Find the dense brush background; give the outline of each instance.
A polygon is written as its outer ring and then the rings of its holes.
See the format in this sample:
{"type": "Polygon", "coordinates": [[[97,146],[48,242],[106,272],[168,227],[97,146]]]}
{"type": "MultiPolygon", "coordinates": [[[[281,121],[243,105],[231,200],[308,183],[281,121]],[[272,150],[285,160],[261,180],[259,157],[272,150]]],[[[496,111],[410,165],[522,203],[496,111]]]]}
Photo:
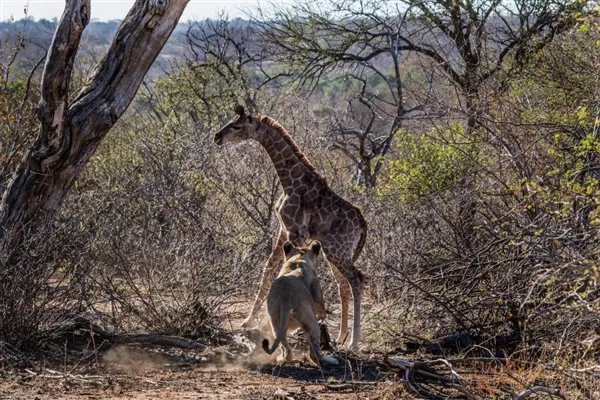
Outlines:
{"type": "MultiPolygon", "coordinates": [[[[230,328],[230,310],[248,308],[278,228],[272,209],[281,192],[275,171],[265,152],[253,141],[221,148],[212,143],[213,132],[233,116],[233,107],[238,101],[280,121],[336,192],[362,208],[369,227],[368,242],[357,264],[368,276],[363,320],[366,345],[394,348],[409,344],[433,352],[455,350],[499,355],[516,354],[557,366],[583,367],[597,360],[600,343],[599,229],[600,138],[595,125],[600,99],[600,35],[597,17],[582,17],[522,59],[510,54],[498,72],[477,87],[475,105],[465,109],[464,93],[437,63],[408,49],[397,52],[404,101],[400,120],[393,124],[398,114],[393,60],[387,51],[362,62],[336,59],[320,35],[327,28],[326,19],[290,19],[308,38],[312,28],[322,48],[291,56],[287,47],[310,48],[288,30],[266,33],[270,26],[259,14],[255,21],[219,19],[180,24],[147,77],[132,106],[108,136],[81,175],[46,236],[31,239],[26,262],[0,270],[0,344],[12,349],[45,348],[70,322],[81,316],[112,332],[155,332],[207,340],[230,328]],[[387,151],[381,154],[381,144],[391,135],[387,151]],[[302,68],[313,65],[313,77],[302,68]]],[[[52,37],[55,21],[23,19],[0,25],[0,190],[6,188],[12,172],[37,133],[36,107],[43,63],[36,68],[52,37]]],[[[76,66],[73,93],[84,85],[96,61],[103,55],[119,23],[92,21],[86,30],[76,66]]],[[[374,36],[356,34],[344,51],[354,55],[384,45],[374,36]]],[[[324,266],[322,275],[330,309],[338,308],[336,288],[324,266]]],[[[460,59],[450,47],[445,53],[460,72],[460,59]]],[[[336,31],[335,49],[345,46],[343,34],[336,31]]],[[[294,9],[300,16],[312,13],[308,5],[294,9]]],[[[482,57],[494,60],[494,45],[482,57]]],[[[426,22],[414,21],[417,36],[426,22]]],[[[377,26],[364,22],[365,33],[377,26]]],[[[438,46],[451,46],[441,38],[438,46]]]]}

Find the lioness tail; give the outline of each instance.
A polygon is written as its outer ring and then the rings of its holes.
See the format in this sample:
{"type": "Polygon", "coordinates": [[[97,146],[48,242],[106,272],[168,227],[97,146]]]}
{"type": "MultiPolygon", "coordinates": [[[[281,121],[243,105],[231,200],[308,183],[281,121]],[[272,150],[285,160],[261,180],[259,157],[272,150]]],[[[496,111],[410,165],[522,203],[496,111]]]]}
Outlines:
{"type": "Polygon", "coordinates": [[[275,339],[273,344],[269,350],[269,341],[265,338],[262,342],[262,346],[263,350],[269,354],[272,354],[277,348],[280,343],[282,338],[286,335],[290,316],[290,311],[285,312],[282,308],[280,318],[280,323],[276,333],[275,339]]]}

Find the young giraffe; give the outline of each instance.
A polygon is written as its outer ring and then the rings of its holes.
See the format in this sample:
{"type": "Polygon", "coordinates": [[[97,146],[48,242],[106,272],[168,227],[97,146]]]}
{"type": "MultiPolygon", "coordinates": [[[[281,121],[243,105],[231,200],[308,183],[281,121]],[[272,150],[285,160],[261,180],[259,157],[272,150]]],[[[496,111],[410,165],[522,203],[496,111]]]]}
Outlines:
{"type": "Polygon", "coordinates": [[[271,282],[279,270],[284,260],[283,245],[288,240],[296,247],[305,246],[309,239],[320,240],[327,261],[337,282],[341,304],[341,320],[338,343],[342,344],[348,335],[348,303],[352,293],[354,306],[352,334],[352,348],[357,350],[360,339],[360,312],[361,294],[365,280],[364,275],[353,265],[364,247],[367,230],[367,225],[359,209],[340,197],[331,189],[304,155],[284,128],[272,118],[258,114],[246,114],[243,107],[238,105],[235,110],[238,116],[216,133],[214,140],[217,145],[251,139],[258,141],[268,153],[275,167],[284,191],[276,206],[277,215],[280,222],[279,235],[272,253],[263,270],[260,288],[248,317],[241,326],[247,327],[252,323],[262,303],[267,295],[271,282]]]}

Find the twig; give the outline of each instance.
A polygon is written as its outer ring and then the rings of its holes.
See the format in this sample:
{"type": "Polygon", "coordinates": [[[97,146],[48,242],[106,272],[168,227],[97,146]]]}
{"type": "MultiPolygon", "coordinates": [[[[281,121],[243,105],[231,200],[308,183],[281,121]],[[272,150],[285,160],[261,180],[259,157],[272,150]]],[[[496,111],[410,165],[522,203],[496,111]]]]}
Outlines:
{"type": "Polygon", "coordinates": [[[513,400],[520,400],[524,399],[533,394],[538,393],[546,393],[555,396],[559,397],[566,400],[566,396],[562,393],[560,389],[552,388],[541,386],[536,386],[521,392],[523,393],[517,394],[511,391],[510,393],[513,400]]]}
{"type": "Polygon", "coordinates": [[[596,370],[600,370],[600,365],[596,365],[588,367],[578,369],[572,368],[570,370],[570,371],[577,372],[588,372],[596,370]]]}
{"type": "Polygon", "coordinates": [[[360,386],[373,386],[377,384],[377,382],[370,382],[350,381],[352,382],[348,382],[337,384],[326,384],[324,385],[325,389],[329,390],[330,391],[335,391],[335,392],[347,390],[355,390],[360,386]]]}

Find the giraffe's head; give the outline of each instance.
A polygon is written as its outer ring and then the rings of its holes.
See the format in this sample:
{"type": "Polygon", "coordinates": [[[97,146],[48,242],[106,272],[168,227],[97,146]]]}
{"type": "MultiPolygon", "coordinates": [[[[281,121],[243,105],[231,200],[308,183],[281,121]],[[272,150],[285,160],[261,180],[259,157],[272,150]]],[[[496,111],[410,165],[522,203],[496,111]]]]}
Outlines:
{"type": "Polygon", "coordinates": [[[246,113],[243,106],[237,105],[234,110],[238,116],[228,123],[215,134],[214,140],[217,145],[221,145],[227,143],[236,143],[251,138],[256,126],[257,121],[249,114],[246,113]]]}

